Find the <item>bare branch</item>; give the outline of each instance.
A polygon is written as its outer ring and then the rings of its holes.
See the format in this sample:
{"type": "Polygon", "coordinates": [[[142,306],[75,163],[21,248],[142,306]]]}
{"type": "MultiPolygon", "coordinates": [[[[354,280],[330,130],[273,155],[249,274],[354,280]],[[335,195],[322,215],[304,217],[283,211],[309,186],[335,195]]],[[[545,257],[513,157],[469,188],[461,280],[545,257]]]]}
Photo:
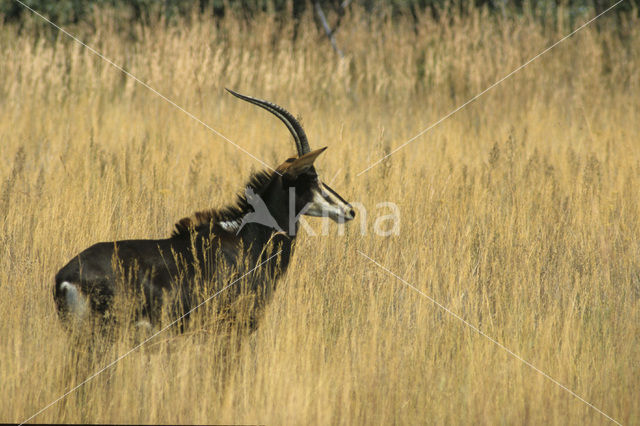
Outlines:
{"type": "Polygon", "coordinates": [[[314,4],[316,12],[328,37],[333,48],[340,57],[340,58],[344,58],[344,55],[337,45],[333,32],[330,27],[328,23],[325,15],[320,5],[319,1],[315,0],[314,4]]]}

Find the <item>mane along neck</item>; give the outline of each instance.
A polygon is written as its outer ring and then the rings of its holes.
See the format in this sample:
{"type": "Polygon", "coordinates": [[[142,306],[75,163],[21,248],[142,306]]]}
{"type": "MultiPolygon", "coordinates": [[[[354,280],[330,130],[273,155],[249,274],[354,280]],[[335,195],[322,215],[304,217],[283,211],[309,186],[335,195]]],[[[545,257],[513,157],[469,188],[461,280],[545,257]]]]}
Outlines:
{"type": "MultiPolygon", "coordinates": [[[[210,228],[212,224],[216,224],[226,231],[235,233],[239,229],[243,216],[253,211],[253,208],[248,202],[244,191],[238,194],[234,203],[221,208],[196,212],[191,216],[180,219],[175,225],[175,228],[171,236],[173,238],[190,235],[190,229],[194,229],[210,228]]],[[[244,188],[251,188],[257,195],[262,195],[274,177],[274,171],[262,171],[251,175],[244,188]]]]}

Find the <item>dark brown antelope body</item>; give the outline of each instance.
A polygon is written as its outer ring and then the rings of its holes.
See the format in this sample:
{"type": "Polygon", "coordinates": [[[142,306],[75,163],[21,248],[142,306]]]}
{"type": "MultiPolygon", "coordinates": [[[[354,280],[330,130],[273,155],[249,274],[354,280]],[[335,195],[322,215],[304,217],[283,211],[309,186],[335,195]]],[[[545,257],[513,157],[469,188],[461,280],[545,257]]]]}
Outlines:
{"type": "MultiPolygon", "coordinates": [[[[232,206],[198,213],[177,223],[174,233],[168,239],[150,240],[126,240],[98,243],[82,251],[57,273],[55,278],[54,297],[59,313],[63,320],[93,316],[106,317],[112,307],[118,292],[126,292],[139,298],[142,305],[139,314],[153,324],[158,321],[161,306],[169,302],[175,305],[176,313],[187,312],[194,306],[194,294],[206,283],[214,283],[215,289],[225,285],[231,278],[246,275],[246,290],[262,294],[271,294],[277,280],[287,270],[293,250],[300,215],[327,216],[341,222],[353,219],[354,213],[350,205],[331,189],[320,181],[313,164],[323,149],[311,151],[303,129],[291,114],[277,105],[231,92],[236,96],[272,112],[287,126],[294,138],[299,157],[289,158],[275,170],[257,173],[251,177],[245,189],[232,206]]],[[[241,292],[238,286],[228,289],[232,296],[241,292]]]]}

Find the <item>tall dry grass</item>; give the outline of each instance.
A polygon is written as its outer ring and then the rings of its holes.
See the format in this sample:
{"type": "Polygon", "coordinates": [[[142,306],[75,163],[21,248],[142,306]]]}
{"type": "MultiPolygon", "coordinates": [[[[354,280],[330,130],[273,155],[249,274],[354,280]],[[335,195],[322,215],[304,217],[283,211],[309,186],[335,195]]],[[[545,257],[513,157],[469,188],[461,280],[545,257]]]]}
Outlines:
{"type": "MultiPolygon", "coordinates": [[[[294,261],[255,333],[234,346],[216,336],[167,333],[126,358],[33,419],[40,422],[247,423],[285,424],[454,423],[600,424],[608,419],[450,316],[357,253],[360,249],[623,424],[640,423],[640,119],[640,25],[637,19],[588,27],[362,176],[357,173],[551,44],[569,30],[562,19],[549,19],[546,26],[530,16],[506,20],[475,10],[465,17],[420,18],[416,31],[402,19],[369,18],[355,7],[337,35],[348,57],[340,61],[307,15],[301,23],[297,40],[292,42],[293,25],[278,27],[274,18],[262,16],[251,27],[232,17],[216,22],[200,18],[177,26],[149,25],[118,31],[118,19],[107,13],[95,17],[95,27],[70,28],[98,50],[272,166],[294,152],[286,130],[275,118],[224,93],[224,86],[276,102],[301,115],[313,147],[330,146],[319,162],[321,172],[344,197],[368,207],[364,236],[359,221],[348,225],[343,236],[333,224],[327,237],[300,236],[294,261]],[[389,212],[375,207],[381,201],[394,201],[401,209],[401,235],[383,238],[373,234],[375,218],[389,212]]],[[[0,421],[23,421],[128,349],[126,339],[115,343],[103,358],[71,345],[56,316],[51,293],[54,273],[81,249],[100,240],[166,237],[175,221],[198,209],[228,203],[250,172],[263,166],[61,34],[53,40],[34,26],[0,28],[0,247],[0,421]]],[[[319,231],[321,222],[307,220],[319,231]]]]}

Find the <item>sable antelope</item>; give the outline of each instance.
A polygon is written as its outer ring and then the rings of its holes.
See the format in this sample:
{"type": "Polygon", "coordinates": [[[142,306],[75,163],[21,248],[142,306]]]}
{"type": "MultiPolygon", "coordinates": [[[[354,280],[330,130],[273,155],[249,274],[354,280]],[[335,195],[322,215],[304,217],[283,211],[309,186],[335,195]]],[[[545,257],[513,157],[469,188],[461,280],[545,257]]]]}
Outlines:
{"type": "Polygon", "coordinates": [[[159,309],[169,294],[184,312],[188,312],[194,301],[192,296],[203,283],[219,281],[230,276],[219,271],[231,270],[239,277],[259,265],[247,278],[249,291],[271,295],[268,285],[275,286],[275,282],[287,269],[292,252],[300,215],[329,217],[338,223],[354,219],[355,213],[351,205],[320,180],[314,167],[314,161],[326,148],[311,151],[305,132],[299,122],[285,109],[272,103],[240,94],[227,89],[232,95],[269,111],[284,123],[294,138],[298,156],[286,160],[274,170],[256,173],[250,177],[244,194],[239,195],[235,203],[226,207],[196,213],[191,217],[180,219],[169,239],[149,240],[126,240],[98,243],[82,251],[57,273],[55,278],[54,299],[60,316],[66,324],[69,318],[81,319],[93,314],[97,319],[107,317],[118,292],[130,292],[141,300],[140,319],[155,325],[159,319],[159,309]]]}

